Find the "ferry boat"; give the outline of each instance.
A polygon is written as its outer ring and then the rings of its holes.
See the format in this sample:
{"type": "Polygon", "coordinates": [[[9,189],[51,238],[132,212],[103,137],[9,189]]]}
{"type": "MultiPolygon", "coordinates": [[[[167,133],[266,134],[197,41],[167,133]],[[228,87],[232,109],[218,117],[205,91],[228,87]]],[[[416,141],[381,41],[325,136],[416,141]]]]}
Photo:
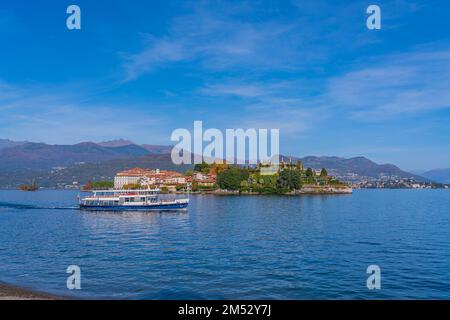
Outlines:
{"type": "Polygon", "coordinates": [[[145,190],[98,190],[92,191],[92,195],[80,199],[79,201],[80,209],[96,211],[142,211],[165,210],[179,210],[187,208],[190,199],[162,199],[159,197],[160,191],[159,189],[147,189],[145,190]]]}

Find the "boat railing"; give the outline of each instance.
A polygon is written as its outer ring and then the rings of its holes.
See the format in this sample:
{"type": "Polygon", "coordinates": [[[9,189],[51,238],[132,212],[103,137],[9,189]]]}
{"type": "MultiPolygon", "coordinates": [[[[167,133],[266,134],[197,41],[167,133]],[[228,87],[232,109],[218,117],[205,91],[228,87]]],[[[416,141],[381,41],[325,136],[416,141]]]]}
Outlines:
{"type": "Polygon", "coordinates": [[[160,194],[160,190],[158,189],[152,189],[132,190],[124,190],[114,189],[112,190],[93,190],[92,193],[96,196],[100,196],[98,195],[104,196],[109,195],[113,196],[124,195],[149,195],[160,194]]]}

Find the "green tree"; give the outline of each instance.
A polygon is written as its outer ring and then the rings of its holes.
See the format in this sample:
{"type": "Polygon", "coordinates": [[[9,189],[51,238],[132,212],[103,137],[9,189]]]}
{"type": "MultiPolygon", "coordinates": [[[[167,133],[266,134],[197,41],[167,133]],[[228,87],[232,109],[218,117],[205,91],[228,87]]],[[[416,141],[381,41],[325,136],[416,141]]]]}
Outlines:
{"type": "Polygon", "coordinates": [[[218,186],[222,189],[229,190],[239,190],[241,185],[241,181],[247,181],[249,177],[249,173],[248,170],[235,167],[231,167],[226,170],[219,173],[217,177],[217,182],[218,186]]]}
{"type": "Polygon", "coordinates": [[[96,181],[91,183],[91,189],[109,189],[114,187],[114,182],[112,181],[96,181]]]}
{"type": "Polygon", "coordinates": [[[324,168],[323,167],[320,173],[320,175],[323,179],[324,178],[328,176],[328,173],[326,169],[324,168]]]}
{"type": "Polygon", "coordinates": [[[305,172],[306,177],[310,178],[314,176],[314,170],[313,172],[312,168],[307,168],[306,173],[305,172]]]}
{"type": "Polygon", "coordinates": [[[196,164],[194,167],[194,171],[199,172],[203,172],[201,173],[207,174],[209,172],[210,166],[210,165],[203,161],[202,164],[196,164]]]}
{"type": "Polygon", "coordinates": [[[247,180],[242,180],[240,184],[240,190],[243,191],[248,191],[249,189],[249,184],[247,180]]]}
{"type": "Polygon", "coordinates": [[[281,171],[277,182],[278,186],[278,188],[282,189],[293,190],[297,190],[301,188],[301,175],[299,171],[295,170],[285,170],[281,171]]]}

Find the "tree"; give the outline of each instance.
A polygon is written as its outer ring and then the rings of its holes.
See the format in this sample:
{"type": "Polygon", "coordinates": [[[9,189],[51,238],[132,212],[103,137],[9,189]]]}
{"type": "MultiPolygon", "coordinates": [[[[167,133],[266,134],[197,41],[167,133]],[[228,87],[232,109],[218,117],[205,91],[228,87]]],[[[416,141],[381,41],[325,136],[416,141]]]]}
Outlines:
{"type": "Polygon", "coordinates": [[[293,190],[297,190],[301,188],[301,175],[299,171],[295,170],[283,170],[282,172],[281,170],[277,183],[279,188],[284,189],[293,190]]]}
{"type": "Polygon", "coordinates": [[[209,173],[210,165],[203,161],[202,164],[196,164],[194,167],[194,171],[199,172],[206,174],[209,173]]]}
{"type": "Polygon", "coordinates": [[[93,184],[92,180],[89,180],[83,187],[83,191],[88,191],[92,190],[93,186],[93,184]]]}
{"type": "Polygon", "coordinates": [[[138,190],[142,188],[143,187],[139,184],[127,184],[123,186],[123,189],[128,190],[138,190]]]}
{"type": "Polygon", "coordinates": [[[222,189],[229,190],[239,190],[242,181],[247,181],[249,177],[249,173],[248,170],[236,167],[232,167],[227,170],[220,172],[217,177],[217,182],[218,186],[222,189]]]}
{"type": "Polygon", "coordinates": [[[161,193],[166,194],[170,191],[169,190],[168,187],[164,186],[161,188],[161,193]]]}
{"type": "Polygon", "coordinates": [[[242,180],[240,184],[240,190],[245,191],[247,191],[249,188],[249,184],[247,180],[242,180]]]}
{"type": "Polygon", "coordinates": [[[91,183],[91,188],[94,189],[109,189],[114,187],[114,182],[112,181],[96,181],[91,183]]]}
{"type": "Polygon", "coordinates": [[[304,168],[303,165],[302,161],[300,160],[298,160],[296,164],[296,169],[300,171],[301,172],[302,172],[304,168]]]}
{"type": "Polygon", "coordinates": [[[307,168],[305,175],[306,173],[306,177],[313,177],[314,175],[314,173],[312,169],[311,168],[307,168]]]}
{"type": "Polygon", "coordinates": [[[324,168],[323,167],[320,173],[320,176],[324,178],[328,176],[328,173],[326,169],[324,168]]]}

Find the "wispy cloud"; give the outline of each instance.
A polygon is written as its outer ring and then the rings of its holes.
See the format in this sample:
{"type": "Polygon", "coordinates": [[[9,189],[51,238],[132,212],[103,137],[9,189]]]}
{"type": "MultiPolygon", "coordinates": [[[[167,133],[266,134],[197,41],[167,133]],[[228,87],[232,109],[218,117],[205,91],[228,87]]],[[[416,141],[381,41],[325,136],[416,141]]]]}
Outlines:
{"type": "Polygon", "coordinates": [[[209,96],[215,97],[224,96],[228,96],[248,99],[252,98],[261,100],[266,99],[273,98],[282,94],[284,90],[291,89],[291,91],[296,84],[292,81],[267,81],[241,80],[238,79],[226,82],[207,84],[199,90],[199,93],[209,96]]]}
{"type": "Polygon", "coordinates": [[[252,80],[229,80],[228,82],[217,84],[208,84],[198,91],[202,94],[217,99],[227,98],[235,99],[235,102],[228,100],[231,108],[236,104],[235,112],[239,112],[239,118],[234,117],[233,126],[247,128],[276,128],[281,130],[282,134],[288,135],[295,134],[303,134],[312,127],[319,122],[325,120],[325,117],[319,115],[322,107],[317,105],[312,105],[311,99],[307,98],[308,86],[301,80],[260,81],[252,80]]]}
{"type": "Polygon", "coordinates": [[[319,124],[332,119],[336,121],[371,122],[378,123],[410,117],[450,108],[450,49],[444,44],[430,44],[407,52],[374,57],[352,65],[348,71],[336,76],[326,77],[310,82],[300,78],[293,80],[260,80],[236,78],[216,83],[207,84],[199,90],[200,94],[218,99],[227,99],[230,108],[236,105],[241,114],[237,122],[252,125],[258,124],[276,126],[285,128],[287,133],[305,133],[319,124]]]}
{"type": "Polygon", "coordinates": [[[224,70],[251,70],[255,72],[262,72],[270,70],[296,70],[313,61],[321,61],[326,54],[314,40],[314,34],[305,32],[305,21],[293,17],[289,18],[277,19],[275,14],[272,18],[259,20],[250,17],[260,14],[258,7],[249,8],[249,3],[238,5],[220,1],[213,2],[195,2],[190,14],[181,15],[174,18],[166,35],[157,37],[149,35],[144,36],[145,47],[142,51],[125,55],[124,59],[125,81],[133,80],[144,74],[175,63],[194,63],[193,68],[200,68],[213,71],[224,70]]]}
{"type": "Polygon", "coordinates": [[[0,81],[0,102],[1,104],[5,104],[20,96],[20,90],[12,86],[1,80],[0,81]]]}
{"type": "Polygon", "coordinates": [[[369,60],[361,67],[330,80],[328,88],[324,95],[328,102],[346,113],[355,120],[378,121],[419,114],[446,108],[450,108],[450,93],[448,89],[450,85],[450,50],[441,49],[435,50],[417,50],[405,53],[384,56],[369,60]]]}

